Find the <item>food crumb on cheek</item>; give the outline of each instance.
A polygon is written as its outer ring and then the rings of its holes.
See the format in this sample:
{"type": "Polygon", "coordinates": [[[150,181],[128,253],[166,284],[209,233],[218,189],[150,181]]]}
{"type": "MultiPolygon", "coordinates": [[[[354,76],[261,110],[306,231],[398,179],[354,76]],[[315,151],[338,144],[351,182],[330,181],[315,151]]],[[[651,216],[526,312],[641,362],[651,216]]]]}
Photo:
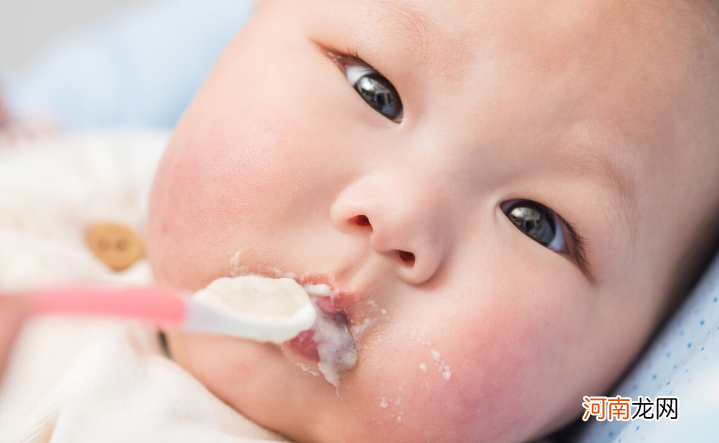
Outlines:
{"type": "MultiPolygon", "coordinates": [[[[441,374],[443,379],[447,382],[449,382],[451,378],[452,374],[450,368],[441,357],[441,353],[431,348],[430,353],[437,367],[437,372],[441,374]]],[[[427,367],[425,362],[419,363],[419,367],[422,372],[427,373],[427,367]]],[[[431,346],[431,342],[427,341],[420,342],[427,347],[431,346]]]]}

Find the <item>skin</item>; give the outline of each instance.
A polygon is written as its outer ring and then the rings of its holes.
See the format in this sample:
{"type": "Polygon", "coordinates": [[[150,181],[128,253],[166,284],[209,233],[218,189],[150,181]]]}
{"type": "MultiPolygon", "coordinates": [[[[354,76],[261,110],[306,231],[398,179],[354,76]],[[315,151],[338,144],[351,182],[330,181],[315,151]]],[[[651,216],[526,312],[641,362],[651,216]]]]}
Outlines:
{"type": "Polygon", "coordinates": [[[357,339],[360,360],[343,375],[339,389],[299,367],[306,359],[282,346],[227,338],[171,334],[173,356],[222,400],[252,420],[300,442],[430,441],[521,442],[544,435],[579,415],[583,395],[602,395],[635,357],[661,318],[678,261],[715,205],[718,172],[712,122],[717,120],[716,84],[710,84],[692,15],[678,7],[649,8],[642,2],[602,1],[559,2],[469,1],[272,0],[261,5],[255,17],[228,48],[178,126],[158,172],[151,199],[148,229],[148,252],[158,281],[196,291],[237,269],[269,275],[320,276],[342,293],[337,305],[353,324],[374,320],[357,339]],[[534,241],[514,226],[500,207],[503,202],[522,198],[542,203],[573,224],[586,240],[586,263],[582,266],[573,250],[559,254],[534,241]],[[404,118],[398,125],[379,114],[358,95],[326,50],[345,53],[352,47],[395,86],[404,105],[404,118]],[[452,373],[448,381],[439,372],[433,349],[452,373]],[[407,9],[425,17],[424,22],[408,19],[407,9]],[[403,260],[398,250],[414,253],[414,262],[403,260]],[[388,313],[381,317],[370,301],[388,313]]]}

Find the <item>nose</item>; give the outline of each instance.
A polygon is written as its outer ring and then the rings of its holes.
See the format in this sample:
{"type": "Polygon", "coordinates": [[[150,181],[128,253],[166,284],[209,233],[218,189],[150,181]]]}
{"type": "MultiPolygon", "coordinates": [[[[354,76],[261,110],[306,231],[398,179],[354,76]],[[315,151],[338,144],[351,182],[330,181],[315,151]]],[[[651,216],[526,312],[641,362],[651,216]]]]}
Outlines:
{"type": "Polygon", "coordinates": [[[441,195],[441,187],[430,180],[423,181],[407,179],[397,174],[384,173],[363,177],[344,188],[332,204],[330,214],[333,225],[339,231],[345,233],[367,235],[373,250],[392,259],[396,267],[399,277],[408,284],[418,285],[428,281],[437,273],[445,260],[449,246],[448,237],[450,225],[450,219],[443,207],[445,202],[441,195]]]}

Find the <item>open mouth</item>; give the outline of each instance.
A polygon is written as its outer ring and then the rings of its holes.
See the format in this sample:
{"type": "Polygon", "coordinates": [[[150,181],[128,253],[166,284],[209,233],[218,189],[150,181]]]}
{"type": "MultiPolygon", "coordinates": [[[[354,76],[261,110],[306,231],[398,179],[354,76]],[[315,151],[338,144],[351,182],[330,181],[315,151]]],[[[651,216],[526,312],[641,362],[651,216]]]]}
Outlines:
{"type": "Polygon", "coordinates": [[[336,387],[339,386],[341,373],[353,367],[357,360],[357,348],[351,331],[349,318],[345,312],[337,307],[335,300],[341,296],[337,291],[333,291],[327,284],[305,284],[304,288],[310,296],[317,309],[317,320],[311,329],[300,333],[297,337],[283,344],[285,348],[303,357],[303,359],[315,364],[327,381],[336,387]]]}
{"type": "MultiPolygon", "coordinates": [[[[282,344],[283,349],[295,357],[301,368],[317,375],[318,370],[330,384],[339,387],[341,374],[350,369],[356,364],[358,356],[358,341],[364,326],[358,329],[353,314],[356,297],[351,294],[342,292],[335,288],[334,279],[327,275],[319,275],[305,274],[299,277],[295,274],[282,272],[274,268],[266,272],[255,270],[251,271],[240,266],[237,254],[232,263],[234,268],[231,276],[252,275],[260,275],[277,278],[292,278],[300,284],[309,295],[317,311],[317,319],[311,329],[302,332],[295,338],[282,344]]],[[[367,318],[361,324],[366,326],[367,318]]]]}

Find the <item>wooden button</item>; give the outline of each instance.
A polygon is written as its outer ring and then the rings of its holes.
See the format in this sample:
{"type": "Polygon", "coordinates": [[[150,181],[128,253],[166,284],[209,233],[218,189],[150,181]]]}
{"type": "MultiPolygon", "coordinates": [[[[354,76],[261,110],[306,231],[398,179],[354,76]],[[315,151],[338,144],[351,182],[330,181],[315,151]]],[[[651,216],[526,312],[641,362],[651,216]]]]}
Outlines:
{"type": "Polygon", "coordinates": [[[109,267],[115,271],[121,271],[127,269],[145,255],[142,242],[138,235],[131,229],[125,226],[114,223],[102,223],[92,227],[87,231],[86,240],[91,250],[95,256],[109,267]]]}

